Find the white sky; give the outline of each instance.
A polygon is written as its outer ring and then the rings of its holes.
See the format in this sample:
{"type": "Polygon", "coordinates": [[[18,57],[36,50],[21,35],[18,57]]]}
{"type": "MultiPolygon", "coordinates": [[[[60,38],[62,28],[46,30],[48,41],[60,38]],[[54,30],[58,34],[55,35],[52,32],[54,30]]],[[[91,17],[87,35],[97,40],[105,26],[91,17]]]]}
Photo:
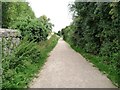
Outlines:
{"type": "Polygon", "coordinates": [[[74,0],[27,0],[30,4],[30,5],[35,13],[36,17],[41,17],[39,16],[46,15],[49,19],[50,17],[51,21],[55,26],[53,27],[53,31],[57,32],[58,31],[65,27],[65,26],[69,25],[72,20],[72,16],[69,11],[68,4],[72,2],[74,2],[74,0]]]}

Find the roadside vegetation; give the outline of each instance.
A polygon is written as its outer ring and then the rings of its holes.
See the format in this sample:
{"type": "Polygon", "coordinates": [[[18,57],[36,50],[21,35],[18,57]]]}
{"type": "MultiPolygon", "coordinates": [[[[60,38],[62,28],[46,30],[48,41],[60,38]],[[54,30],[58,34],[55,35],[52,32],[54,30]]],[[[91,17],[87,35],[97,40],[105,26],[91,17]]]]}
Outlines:
{"type": "Polygon", "coordinates": [[[33,41],[38,42],[46,40],[48,35],[51,33],[52,29],[52,28],[54,25],[50,22],[50,18],[48,18],[48,17],[44,15],[39,17],[40,18],[36,18],[34,12],[33,12],[31,7],[30,7],[28,2],[19,2],[22,0],[18,0],[18,2],[2,2],[2,28],[16,29],[20,31],[22,36],[21,38],[25,37],[26,35],[29,36],[29,40],[35,40],[33,41]]]}
{"type": "MultiPolygon", "coordinates": [[[[68,42],[71,46],[74,49],[78,52],[80,52],[85,58],[91,62],[110,78],[116,86],[120,87],[120,47],[119,43],[120,29],[120,2],[110,2],[100,3],[92,2],[94,3],[88,2],[73,2],[75,3],[69,5],[70,9],[73,14],[73,22],[68,26],[59,31],[58,35],[62,35],[64,40],[68,42]]],[[[50,21],[48,17],[44,15],[38,18],[36,18],[34,13],[29,5],[29,3],[25,2],[21,2],[21,0],[16,0],[19,2],[2,2],[2,28],[13,29],[19,30],[21,33],[21,41],[20,43],[10,54],[6,56],[2,55],[2,67],[3,71],[2,76],[2,87],[5,88],[22,88],[26,87],[38,71],[44,64],[49,53],[55,46],[56,45],[59,38],[55,35],[53,35],[48,41],[47,38],[52,31],[52,27],[54,26],[50,21]]]]}
{"type": "Polygon", "coordinates": [[[55,46],[56,45],[59,38],[54,34],[48,41],[47,38],[52,31],[53,24],[51,23],[49,18],[46,18],[48,17],[44,15],[38,18],[35,17],[34,13],[29,5],[29,3],[25,2],[20,2],[22,0],[18,0],[19,2],[2,2],[2,28],[13,29],[19,30],[21,33],[21,40],[19,45],[12,50],[12,53],[5,55],[2,52],[2,67],[3,71],[2,76],[2,88],[22,88],[26,87],[35,75],[41,68],[44,64],[49,53],[55,46]]]}
{"type": "Polygon", "coordinates": [[[58,35],[62,35],[64,40],[68,42],[71,46],[74,49],[78,52],[79,52],[97,67],[104,73],[109,77],[116,86],[120,87],[120,47],[119,43],[120,29],[120,14],[120,2],[106,2],[102,3],[90,2],[73,2],[75,3],[68,5],[70,6],[70,10],[73,14],[73,23],[72,21],[71,25],[67,26],[60,31],[59,30],[58,35]]]}
{"type": "Polygon", "coordinates": [[[56,45],[59,38],[55,35],[53,35],[50,39],[39,43],[34,43],[34,41],[28,41],[28,39],[26,36],[21,42],[10,55],[9,55],[2,60],[3,71],[2,78],[3,76],[2,81],[2,87],[5,88],[22,88],[27,87],[27,86],[32,79],[34,78],[35,74],[39,71],[46,61],[46,60],[49,55],[48,55],[49,53],[55,46],[56,45]]]}

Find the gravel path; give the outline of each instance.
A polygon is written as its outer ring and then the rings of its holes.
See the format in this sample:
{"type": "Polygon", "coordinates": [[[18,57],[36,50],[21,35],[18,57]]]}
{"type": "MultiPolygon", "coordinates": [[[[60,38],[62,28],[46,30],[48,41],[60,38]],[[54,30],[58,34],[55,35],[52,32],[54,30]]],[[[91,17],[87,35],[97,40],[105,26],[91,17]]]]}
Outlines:
{"type": "Polygon", "coordinates": [[[92,64],[85,60],[80,54],[76,52],[72,49],[71,48],[66,42],[61,39],[58,42],[58,43],[51,53],[46,62],[43,68],[37,76],[37,78],[33,79],[29,86],[31,88],[115,88],[115,87],[108,78],[104,75],[96,68],[92,66],[92,64]]]}

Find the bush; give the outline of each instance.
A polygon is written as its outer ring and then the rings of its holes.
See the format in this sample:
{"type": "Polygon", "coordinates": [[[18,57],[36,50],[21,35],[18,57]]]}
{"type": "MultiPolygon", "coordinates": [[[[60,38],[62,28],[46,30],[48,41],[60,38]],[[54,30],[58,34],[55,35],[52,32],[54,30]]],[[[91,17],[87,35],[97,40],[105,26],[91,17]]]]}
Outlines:
{"type": "Polygon", "coordinates": [[[52,28],[53,24],[51,23],[49,18],[48,18],[44,15],[38,18],[36,17],[35,16],[34,11],[33,13],[31,6],[30,8],[29,3],[25,2],[20,2],[22,0],[18,0],[19,2],[2,2],[2,28],[8,28],[20,30],[22,35],[22,38],[25,38],[23,37],[27,35],[29,36],[29,40],[32,40],[30,41],[34,40],[35,42],[39,42],[47,39],[48,34],[52,31],[52,28]]]}
{"type": "Polygon", "coordinates": [[[32,64],[37,63],[39,62],[41,57],[41,53],[39,48],[36,42],[35,44],[34,41],[32,41],[30,42],[26,36],[21,42],[14,50],[9,56],[5,57],[2,59],[3,73],[3,87],[7,87],[5,86],[9,87],[13,86],[15,87],[20,84],[17,82],[15,82],[14,78],[17,76],[15,75],[21,72],[24,72],[24,74],[27,73],[23,71],[30,66],[32,64]]]}
{"type": "MultiPolygon", "coordinates": [[[[120,72],[119,65],[120,60],[117,58],[119,54],[117,53],[120,51],[119,42],[119,36],[118,38],[120,31],[119,33],[120,26],[119,28],[120,23],[119,21],[120,15],[119,17],[120,6],[120,2],[105,2],[101,3],[91,2],[74,2],[74,3],[70,5],[70,10],[75,13],[73,13],[73,22],[68,26],[62,29],[61,33],[63,34],[63,39],[65,40],[75,47],[79,48],[91,55],[98,55],[96,56],[103,58],[99,60],[98,58],[96,61],[102,64],[98,65],[97,64],[98,68],[103,68],[102,70],[106,72],[111,80],[112,80],[118,87],[120,82],[117,80],[119,72],[120,72]],[[108,70],[110,71],[107,71],[108,70]]],[[[90,58],[93,63],[96,64],[93,58],[90,58]]]]}
{"type": "Polygon", "coordinates": [[[12,28],[20,30],[22,35],[22,38],[27,35],[29,36],[29,40],[32,40],[30,41],[35,40],[33,41],[38,42],[46,40],[48,35],[51,31],[52,29],[52,25],[49,21],[49,19],[45,16],[41,16],[40,18],[30,19],[30,21],[28,17],[27,19],[22,18],[18,21],[16,21],[16,23],[12,26],[10,27],[12,28]]]}

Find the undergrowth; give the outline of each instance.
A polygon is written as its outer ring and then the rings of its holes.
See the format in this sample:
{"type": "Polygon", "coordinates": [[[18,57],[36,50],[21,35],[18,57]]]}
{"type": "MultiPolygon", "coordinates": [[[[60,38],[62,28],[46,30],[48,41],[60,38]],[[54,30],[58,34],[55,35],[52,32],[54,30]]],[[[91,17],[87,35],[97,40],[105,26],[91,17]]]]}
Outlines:
{"type": "Polygon", "coordinates": [[[30,42],[28,39],[28,38],[23,39],[21,42],[14,50],[9,56],[3,58],[2,61],[2,66],[3,70],[2,77],[2,88],[27,88],[27,86],[32,79],[35,75],[35,73],[37,73],[41,68],[44,64],[46,60],[46,59],[48,56],[48,54],[55,46],[57,44],[58,38],[56,35],[53,35],[50,39],[39,43],[36,43],[33,41],[30,42]]]}

